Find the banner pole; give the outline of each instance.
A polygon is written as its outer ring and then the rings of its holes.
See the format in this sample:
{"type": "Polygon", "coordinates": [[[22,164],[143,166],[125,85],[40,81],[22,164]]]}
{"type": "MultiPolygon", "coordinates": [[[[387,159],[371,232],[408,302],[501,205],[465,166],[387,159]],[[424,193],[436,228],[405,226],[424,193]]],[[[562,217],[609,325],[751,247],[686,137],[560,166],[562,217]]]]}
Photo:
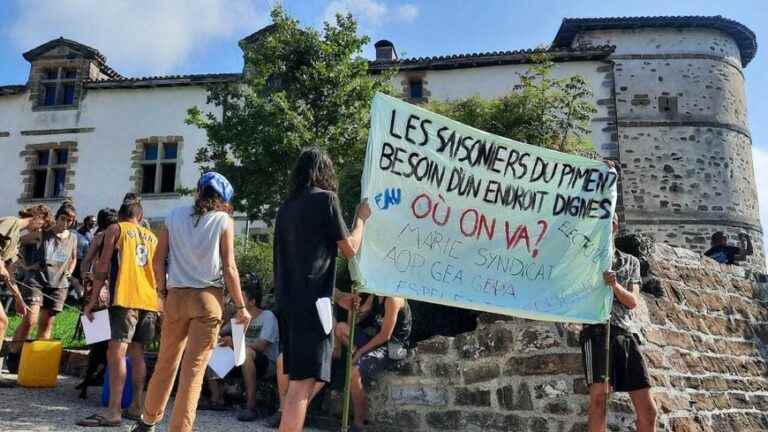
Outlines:
{"type": "Polygon", "coordinates": [[[608,402],[611,392],[610,388],[611,384],[610,375],[610,360],[611,332],[610,317],[606,326],[606,347],[605,360],[606,358],[605,369],[606,373],[605,380],[606,385],[605,387],[604,410],[604,430],[607,431],[608,429],[608,402]]]}
{"type": "MultiPolygon", "coordinates": [[[[354,344],[354,338],[357,315],[357,308],[353,301],[353,306],[350,312],[349,323],[350,328],[349,333],[349,343],[347,351],[346,372],[344,388],[342,417],[341,428],[341,432],[347,432],[349,428],[350,400],[350,396],[351,378],[353,366],[354,344]]],[[[357,283],[352,283],[352,295],[356,297],[357,295],[357,283]]]]}

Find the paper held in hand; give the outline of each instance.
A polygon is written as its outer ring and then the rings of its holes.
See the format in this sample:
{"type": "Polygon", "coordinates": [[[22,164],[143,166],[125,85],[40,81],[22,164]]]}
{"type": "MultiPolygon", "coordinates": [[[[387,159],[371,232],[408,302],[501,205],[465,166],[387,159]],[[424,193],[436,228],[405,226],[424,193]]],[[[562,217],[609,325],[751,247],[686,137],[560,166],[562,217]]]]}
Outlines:
{"type": "Polygon", "coordinates": [[[106,341],[111,339],[111,330],[108,310],[93,312],[94,320],[90,321],[85,315],[81,316],[81,321],[84,331],[86,344],[91,345],[99,342],[106,341]]]}
{"type": "Polygon", "coordinates": [[[235,366],[241,366],[245,361],[246,356],[245,335],[245,329],[243,325],[237,323],[235,319],[231,319],[232,335],[234,354],[235,366]]]}
{"type": "Polygon", "coordinates": [[[208,365],[218,377],[223,379],[235,366],[235,357],[234,352],[231,348],[222,346],[216,346],[214,350],[208,365]]]}
{"type": "Polygon", "coordinates": [[[316,307],[321,324],[326,335],[329,335],[332,329],[333,318],[332,305],[331,299],[327,297],[323,297],[316,300],[316,307]]]}

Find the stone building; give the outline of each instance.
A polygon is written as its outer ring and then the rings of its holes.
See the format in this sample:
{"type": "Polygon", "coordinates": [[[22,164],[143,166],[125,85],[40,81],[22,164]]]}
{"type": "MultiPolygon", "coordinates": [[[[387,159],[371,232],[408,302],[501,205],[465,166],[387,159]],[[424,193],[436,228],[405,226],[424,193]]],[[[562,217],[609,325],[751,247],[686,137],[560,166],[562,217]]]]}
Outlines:
{"type": "MultiPolygon", "coordinates": [[[[719,16],[564,19],[548,51],[556,66],[554,76],[582,75],[590,82],[598,112],[591,122],[591,139],[599,155],[620,161],[622,168],[621,198],[626,232],[646,233],[662,241],[701,252],[708,246],[710,233],[722,229],[734,240],[736,233],[749,233],[756,247],[755,265],[764,266],[763,250],[745,101],[743,69],[756,54],[756,35],[742,24],[719,16]]],[[[158,220],[182,198],[175,192],[179,187],[193,187],[197,172],[193,157],[206,140],[203,132],[183,122],[188,108],[196,105],[219,116],[219,109],[206,104],[206,84],[240,80],[241,74],[221,74],[128,78],[109,67],[104,56],[95,49],[67,39],[55,39],[23,54],[31,66],[26,84],[0,86],[0,147],[6,150],[0,175],[0,208],[7,212],[32,202],[56,203],[71,195],[82,213],[91,213],[130,190],[143,194],[148,218],[158,220]]],[[[472,96],[493,97],[509,93],[519,81],[519,73],[530,65],[532,50],[462,54],[425,58],[399,59],[391,41],[376,42],[376,59],[369,62],[372,73],[397,67],[393,83],[411,102],[472,96]]],[[[242,39],[240,46],[256,42],[263,30],[242,39]]]]}

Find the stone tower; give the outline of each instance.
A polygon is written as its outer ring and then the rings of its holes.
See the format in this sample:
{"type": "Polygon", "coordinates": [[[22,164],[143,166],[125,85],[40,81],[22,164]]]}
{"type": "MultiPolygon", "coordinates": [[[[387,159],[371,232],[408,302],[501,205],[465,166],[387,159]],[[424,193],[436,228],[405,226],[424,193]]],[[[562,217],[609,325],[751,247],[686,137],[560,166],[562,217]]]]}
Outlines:
{"type": "Polygon", "coordinates": [[[661,17],[565,19],[553,43],[555,47],[583,47],[609,44],[616,47],[612,55],[614,88],[613,107],[615,134],[619,147],[618,157],[622,167],[622,194],[626,232],[651,234],[657,240],[703,252],[709,245],[709,236],[716,231],[724,231],[732,243],[740,232],[748,234],[756,247],[751,263],[764,268],[763,248],[746,107],[743,70],[756,54],[756,35],[744,25],[720,16],[708,17],[661,17]]]}

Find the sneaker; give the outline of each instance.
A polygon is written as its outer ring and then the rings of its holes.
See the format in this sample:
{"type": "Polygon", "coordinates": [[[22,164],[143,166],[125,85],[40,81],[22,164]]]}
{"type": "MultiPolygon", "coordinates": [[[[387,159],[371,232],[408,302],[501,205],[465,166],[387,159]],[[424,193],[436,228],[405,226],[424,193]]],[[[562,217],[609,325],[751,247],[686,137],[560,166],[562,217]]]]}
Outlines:
{"type": "Polygon", "coordinates": [[[264,416],[262,412],[258,410],[250,409],[246,408],[237,416],[237,420],[243,422],[251,422],[255,421],[264,416]]]}
{"type": "Polygon", "coordinates": [[[264,426],[268,427],[269,428],[275,429],[279,428],[281,419],[281,411],[277,411],[272,415],[268,417],[264,420],[264,426]]]}
{"type": "Polygon", "coordinates": [[[0,388],[13,388],[17,387],[17,380],[11,378],[7,378],[0,374],[0,388]]]}
{"type": "Polygon", "coordinates": [[[143,422],[143,420],[138,420],[134,425],[130,427],[129,432],[155,432],[155,425],[149,425],[143,422]]]}

